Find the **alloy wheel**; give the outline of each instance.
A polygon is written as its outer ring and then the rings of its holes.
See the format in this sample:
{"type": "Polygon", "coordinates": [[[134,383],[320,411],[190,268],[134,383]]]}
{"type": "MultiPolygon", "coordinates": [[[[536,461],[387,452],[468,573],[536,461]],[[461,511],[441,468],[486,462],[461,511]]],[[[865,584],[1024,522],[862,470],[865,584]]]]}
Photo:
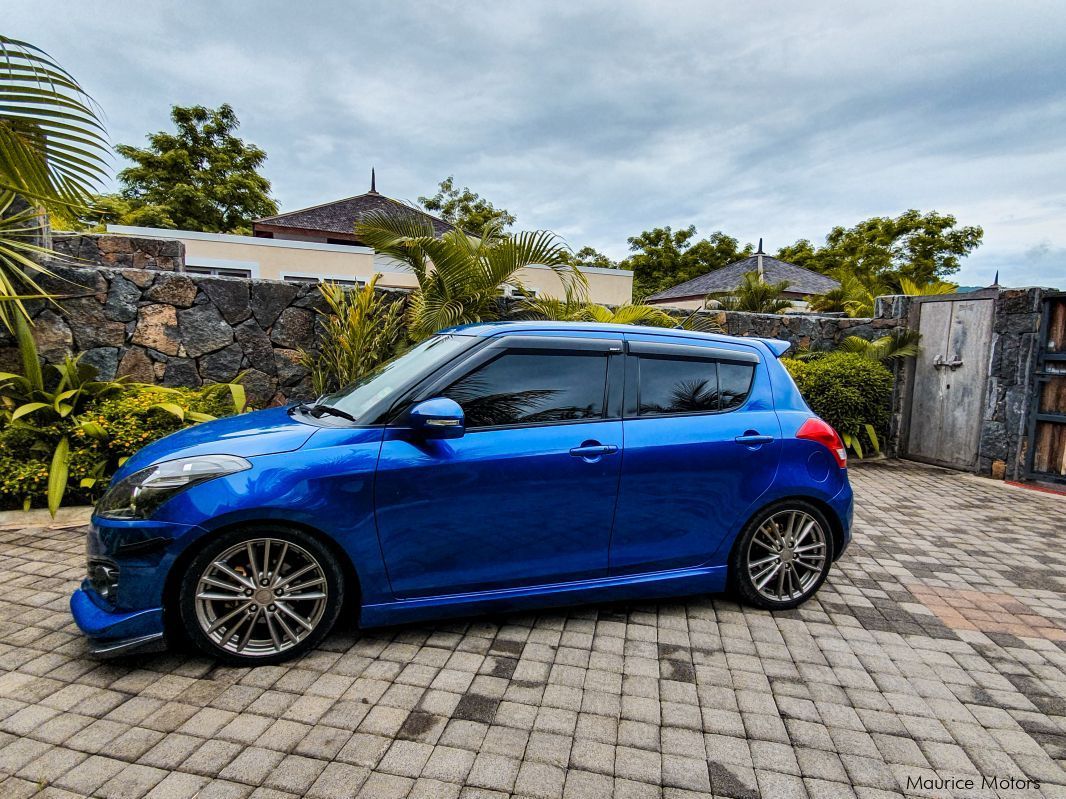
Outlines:
{"type": "Polygon", "coordinates": [[[203,570],[196,584],[195,605],[196,617],[202,631],[216,646],[225,651],[249,657],[267,657],[291,649],[315,630],[325,614],[328,597],[328,585],[325,572],[316,558],[305,549],[289,541],[266,537],[245,540],[224,551],[203,570]]]}
{"type": "Polygon", "coordinates": [[[772,515],[761,524],[752,537],[747,551],[747,570],[752,585],[760,595],[774,602],[788,602],[805,596],[817,583],[825,568],[827,555],[826,534],[821,525],[812,515],[800,510],[784,510],[772,515]]]}

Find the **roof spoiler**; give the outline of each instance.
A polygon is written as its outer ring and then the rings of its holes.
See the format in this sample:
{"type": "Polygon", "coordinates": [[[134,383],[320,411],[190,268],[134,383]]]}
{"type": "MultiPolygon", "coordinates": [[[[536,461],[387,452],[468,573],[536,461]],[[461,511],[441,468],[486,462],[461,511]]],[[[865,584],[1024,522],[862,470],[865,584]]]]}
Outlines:
{"type": "Polygon", "coordinates": [[[779,358],[792,347],[791,342],[778,339],[761,338],[760,340],[773,352],[775,356],[779,358]]]}

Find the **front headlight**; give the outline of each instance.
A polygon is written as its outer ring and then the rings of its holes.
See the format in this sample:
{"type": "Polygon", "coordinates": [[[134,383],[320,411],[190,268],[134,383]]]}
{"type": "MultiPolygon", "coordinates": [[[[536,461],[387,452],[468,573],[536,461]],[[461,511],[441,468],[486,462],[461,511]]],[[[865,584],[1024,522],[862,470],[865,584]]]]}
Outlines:
{"type": "Polygon", "coordinates": [[[166,501],[181,491],[191,486],[211,479],[251,468],[251,464],[243,458],[226,455],[202,455],[162,462],[136,472],[110,486],[97,505],[95,511],[98,516],[115,519],[147,519],[166,501]]]}

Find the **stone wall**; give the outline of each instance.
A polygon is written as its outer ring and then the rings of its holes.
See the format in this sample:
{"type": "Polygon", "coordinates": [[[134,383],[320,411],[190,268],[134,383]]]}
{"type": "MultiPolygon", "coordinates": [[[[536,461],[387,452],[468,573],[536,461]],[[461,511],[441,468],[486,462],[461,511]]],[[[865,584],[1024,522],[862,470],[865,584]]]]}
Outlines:
{"type": "Polygon", "coordinates": [[[994,310],[992,347],[989,364],[986,409],[980,440],[978,472],[1014,480],[1022,479],[1027,445],[1028,417],[1034,384],[1033,379],[1039,347],[1039,338],[1043,298],[1051,292],[1047,288],[1003,289],[997,295],[994,310]]]}
{"type": "Polygon", "coordinates": [[[51,233],[51,248],[80,266],[89,267],[98,266],[125,269],[146,269],[166,271],[184,271],[185,245],[180,241],[107,234],[85,234],[51,233]]]}
{"type": "MultiPolygon", "coordinates": [[[[230,381],[241,372],[251,402],[259,407],[312,395],[307,370],[297,362],[299,349],[315,350],[316,312],[322,300],[316,286],[272,281],[254,281],[144,269],[76,268],[52,266],[56,276],[38,278],[43,288],[59,297],[58,305],[37,301],[29,303],[38,347],[46,362],[60,362],[68,352],[82,353],[82,361],[98,368],[102,380],[124,375],[133,380],[172,386],[196,387],[205,383],[230,381]]],[[[18,354],[10,337],[0,339],[0,370],[17,369],[18,354]]]]}

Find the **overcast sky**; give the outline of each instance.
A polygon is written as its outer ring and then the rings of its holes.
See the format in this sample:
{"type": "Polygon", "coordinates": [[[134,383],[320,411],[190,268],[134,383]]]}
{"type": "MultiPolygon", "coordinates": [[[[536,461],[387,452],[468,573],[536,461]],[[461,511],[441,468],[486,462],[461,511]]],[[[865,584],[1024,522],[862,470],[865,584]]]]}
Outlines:
{"type": "Polygon", "coordinates": [[[284,211],[364,192],[375,165],[380,192],[412,202],[448,174],[517,215],[519,229],[552,228],[576,248],[589,244],[619,259],[627,253],[627,237],[659,225],[696,226],[702,236],[719,229],[747,242],[764,236],[768,251],[801,237],[820,242],[830,227],[914,208],[954,213],[962,224],[982,224],[986,240],[955,279],[983,286],[1001,269],[1001,283],[1066,285],[1066,2],[812,2],[808,3],[504,2],[63,2],[38,1],[5,6],[3,32],[45,48],[79,79],[104,108],[112,141],[142,145],[147,132],[167,127],[171,104],[232,104],[242,122],[241,135],[267,150],[266,174],[284,211]]]}

